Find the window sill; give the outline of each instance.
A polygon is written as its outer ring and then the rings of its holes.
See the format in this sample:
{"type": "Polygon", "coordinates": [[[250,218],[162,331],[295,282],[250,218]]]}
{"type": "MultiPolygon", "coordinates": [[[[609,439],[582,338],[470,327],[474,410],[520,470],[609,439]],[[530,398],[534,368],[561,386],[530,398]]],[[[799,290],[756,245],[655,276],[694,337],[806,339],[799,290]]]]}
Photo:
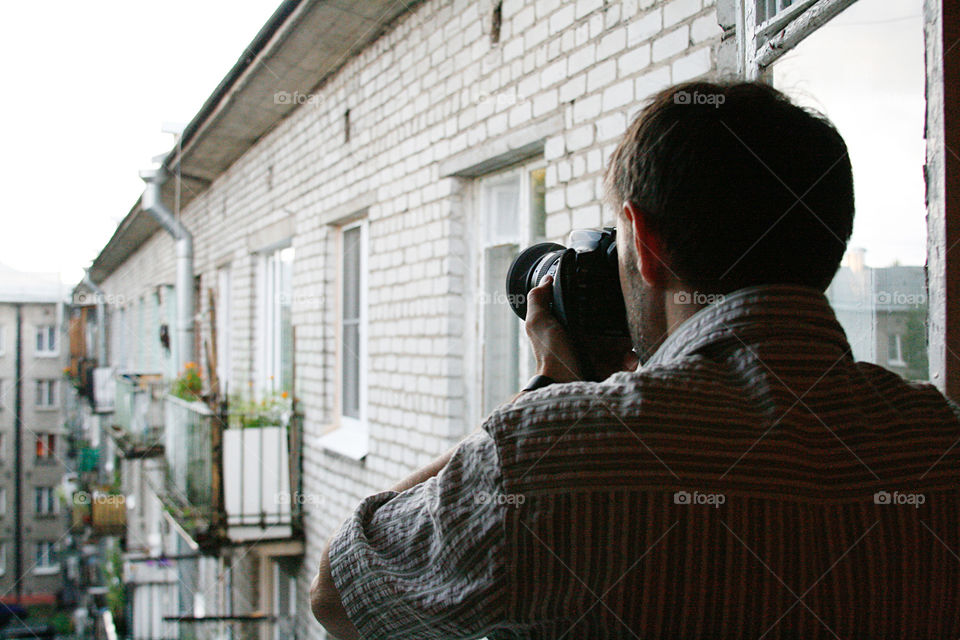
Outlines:
{"type": "Polygon", "coordinates": [[[364,433],[360,433],[356,430],[344,427],[340,427],[320,437],[319,445],[329,451],[356,461],[362,461],[369,451],[369,437],[364,433]]]}
{"type": "Polygon", "coordinates": [[[35,352],[34,355],[35,358],[42,358],[51,359],[59,357],[60,354],[57,352],[35,352]]]}
{"type": "Polygon", "coordinates": [[[35,575],[53,575],[59,573],[60,568],[56,566],[43,567],[45,566],[37,566],[32,569],[32,573],[35,575]]]}

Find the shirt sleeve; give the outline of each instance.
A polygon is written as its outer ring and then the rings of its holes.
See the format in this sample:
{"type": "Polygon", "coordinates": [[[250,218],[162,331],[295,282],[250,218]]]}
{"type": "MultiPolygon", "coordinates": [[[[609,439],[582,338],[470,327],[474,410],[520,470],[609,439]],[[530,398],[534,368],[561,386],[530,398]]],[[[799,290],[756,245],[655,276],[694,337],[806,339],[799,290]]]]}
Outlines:
{"type": "Polygon", "coordinates": [[[489,434],[482,430],[464,440],[438,475],[402,493],[387,491],[366,498],[335,535],[330,546],[331,572],[348,616],[364,638],[481,638],[503,623],[506,582],[503,552],[506,500],[502,498],[501,474],[496,446],[489,434]]]}

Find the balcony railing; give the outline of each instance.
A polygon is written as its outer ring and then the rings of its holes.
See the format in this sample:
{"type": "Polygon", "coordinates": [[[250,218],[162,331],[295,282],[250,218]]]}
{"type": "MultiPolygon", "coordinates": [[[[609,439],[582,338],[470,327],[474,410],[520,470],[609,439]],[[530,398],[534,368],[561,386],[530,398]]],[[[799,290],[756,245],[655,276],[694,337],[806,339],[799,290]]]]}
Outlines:
{"type": "Polygon", "coordinates": [[[241,427],[252,422],[222,408],[215,412],[201,402],[190,402],[167,395],[165,402],[164,449],[168,474],[167,489],[164,501],[177,519],[199,544],[207,545],[254,540],[286,540],[300,536],[301,440],[301,418],[289,412],[271,424],[241,427]]]}
{"type": "Polygon", "coordinates": [[[164,401],[164,453],[167,469],[166,493],[161,497],[176,517],[197,542],[212,543],[219,535],[218,531],[222,523],[222,502],[218,479],[213,472],[218,466],[218,443],[222,432],[221,419],[202,402],[196,401],[192,402],[168,395],[164,401]]]}
{"type": "Polygon", "coordinates": [[[164,436],[164,406],[163,402],[168,386],[159,374],[145,374],[125,373],[116,377],[115,389],[113,423],[118,444],[126,457],[149,457],[163,454],[164,436]]]}

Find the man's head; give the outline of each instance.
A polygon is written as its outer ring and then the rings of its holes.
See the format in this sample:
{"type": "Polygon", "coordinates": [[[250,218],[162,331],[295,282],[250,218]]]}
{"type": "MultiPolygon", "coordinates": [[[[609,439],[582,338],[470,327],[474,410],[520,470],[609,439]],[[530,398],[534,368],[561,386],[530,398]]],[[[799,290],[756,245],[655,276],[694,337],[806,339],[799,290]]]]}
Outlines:
{"type": "Polygon", "coordinates": [[[829,120],[797,106],[770,86],[757,83],[718,84],[699,82],[673,86],[655,95],[630,126],[611,159],[606,178],[608,200],[618,213],[618,247],[621,257],[621,277],[635,343],[647,356],[666,330],[664,291],[677,288],[708,296],[759,284],[798,284],[825,290],[838,268],[852,230],[854,207],[852,173],[845,143],[829,120]]]}

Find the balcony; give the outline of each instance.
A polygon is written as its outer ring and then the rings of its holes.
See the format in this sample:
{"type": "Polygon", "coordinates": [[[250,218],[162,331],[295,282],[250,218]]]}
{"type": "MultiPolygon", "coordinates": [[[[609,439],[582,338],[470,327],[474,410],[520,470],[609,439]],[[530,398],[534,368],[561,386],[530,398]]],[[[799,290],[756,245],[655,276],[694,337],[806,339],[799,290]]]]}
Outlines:
{"type": "Polygon", "coordinates": [[[160,374],[145,374],[125,373],[116,377],[113,404],[113,435],[125,457],[131,458],[159,456],[163,454],[164,436],[164,400],[168,387],[160,374]]]}
{"type": "Polygon", "coordinates": [[[200,401],[191,402],[168,395],[163,399],[164,415],[163,447],[167,470],[165,490],[160,497],[168,510],[192,538],[202,546],[215,546],[222,535],[222,494],[219,470],[222,428],[222,419],[200,401]]]}
{"type": "Polygon", "coordinates": [[[230,543],[281,541],[299,538],[300,534],[301,419],[290,411],[270,421],[230,411],[226,406],[215,412],[201,402],[190,402],[169,395],[165,399],[164,449],[168,476],[164,502],[174,517],[199,545],[209,547],[230,543]]]}

